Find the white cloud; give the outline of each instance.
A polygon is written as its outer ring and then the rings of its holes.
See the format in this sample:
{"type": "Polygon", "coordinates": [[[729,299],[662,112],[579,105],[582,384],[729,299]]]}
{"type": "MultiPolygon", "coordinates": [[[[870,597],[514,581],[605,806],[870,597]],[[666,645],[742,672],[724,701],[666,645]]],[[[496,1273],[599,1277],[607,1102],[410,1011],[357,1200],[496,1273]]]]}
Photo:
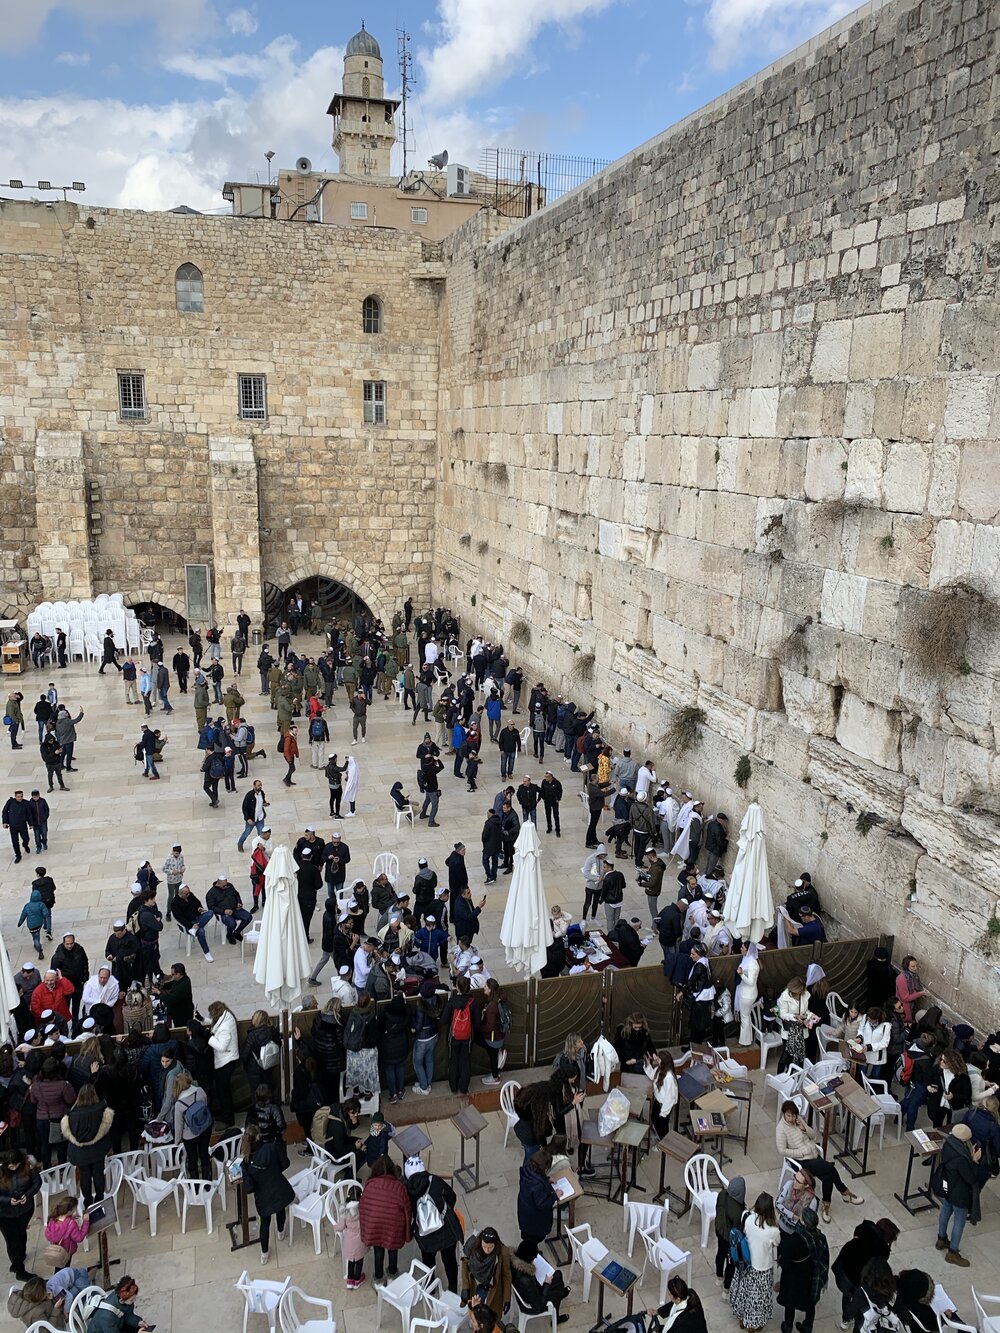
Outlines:
{"type": "Polygon", "coordinates": [[[207,31],[212,22],[209,0],[129,0],[128,4],[120,0],[0,0],[0,50],[20,50],[37,40],[49,16],[60,12],[72,14],[86,21],[124,23],[131,24],[141,20],[152,20],[163,37],[179,38],[207,31]]]}
{"type": "Polygon", "coordinates": [[[817,33],[856,7],[856,0],[710,0],[706,16],[706,25],[712,38],[710,61],[715,68],[724,69],[753,53],[774,59],[817,33]]]}
{"type": "Polygon", "coordinates": [[[72,67],[83,67],[88,65],[90,61],[90,54],[86,52],[78,52],[64,51],[55,56],[55,63],[72,67]]]}
{"type": "Polygon", "coordinates": [[[250,79],[261,81],[271,70],[288,69],[298,48],[292,37],[278,37],[259,53],[241,53],[230,56],[223,56],[186,52],[166,57],[161,63],[168,71],[200,81],[228,86],[231,81],[250,79]]]}
{"type": "Polygon", "coordinates": [[[565,25],[586,15],[598,13],[616,0],[508,0],[500,5],[494,0],[439,0],[441,40],[432,49],[421,51],[419,57],[424,73],[424,95],[430,102],[445,105],[478,92],[508,75],[543,26],[554,23],[565,25]]]}
{"type": "Polygon", "coordinates": [[[229,12],[226,16],[226,25],[231,33],[242,36],[252,36],[258,30],[258,21],[250,11],[244,8],[238,8],[229,12]]]}

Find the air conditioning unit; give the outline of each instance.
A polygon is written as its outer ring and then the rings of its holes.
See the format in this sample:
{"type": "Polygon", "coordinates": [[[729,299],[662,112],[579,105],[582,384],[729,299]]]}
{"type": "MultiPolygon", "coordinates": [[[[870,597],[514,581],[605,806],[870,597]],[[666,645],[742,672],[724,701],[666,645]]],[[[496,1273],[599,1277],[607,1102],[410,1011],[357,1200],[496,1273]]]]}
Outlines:
{"type": "Polygon", "coordinates": [[[468,167],[455,163],[449,163],[446,168],[447,176],[447,197],[454,197],[468,196],[471,192],[471,173],[468,167]]]}
{"type": "Polygon", "coordinates": [[[317,203],[311,202],[306,204],[303,211],[306,222],[319,222],[319,209],[317,203]]]}

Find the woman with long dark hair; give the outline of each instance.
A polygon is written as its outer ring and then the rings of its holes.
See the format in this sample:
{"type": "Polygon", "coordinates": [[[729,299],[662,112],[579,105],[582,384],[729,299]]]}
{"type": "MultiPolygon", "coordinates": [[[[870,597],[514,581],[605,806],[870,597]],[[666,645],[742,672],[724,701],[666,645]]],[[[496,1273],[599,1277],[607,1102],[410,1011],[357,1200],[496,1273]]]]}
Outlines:
{"type": "Polygon", "coordinates": [[[673,1057],[668,1049],[664,1048],[655,1057],[655,1068],[652,1072],[652,1091],[653,1095],[651,1115],[653,1130],[661,1140],[669,1131],[670,1118],[678,1101],[678,1088],[673,1057]]]}
{"type": "Polygon", "coordinates": [[[738,1266],[730,1290],[729,1301],[742,1329],[755,1333],[764,1327],[771,1318],[773,1307],[774,1272],[780,1235],[772,1196],[765,1192],[758,1195],[752,1209],[743,1214],[742,1224],[750,1252],[749,1264],[738,1266]]]}
{"type": "Polygon", "coordinates": [[[85,1208],[105,1197],[105,1162],[112,1145],[110,1134],[115,1114],[99,1095],[95,1086],[88,1082],[81,1088],[74,1105],[61,1120],[62,1133],[67,1142],[69,1162],[76,1166],[85,1208]]]}
{"type": "Polygon", "coordinates": [[[6,1151],[0,1158],[0,1233],[4,1237],[11,1270],[19,1280],[26,1281],[35,1276],[25,1268],[28,1229],[33,1215],[35,1196],[41,1191],[41,1177],[22,1149],[6,1151]]]}
{"type": "Polygon", "coordinates": [[[64,1075],[64,1067],[54,1058],[50,1056],[45,1059],[38,1075],[32,1081],[28,1096],[36,1108],[36,1157],[42,1167],[47,1168],[51,1163],[52,1146],[56,1146],[58,1163],[63,1164],[67,1161],[67,1146],[60,1127],[61,1119],[77,1099],[75,1091],[64,1075]]]}
{"type": "Polygon", "coordinates": [[[702,1302],[696,1291],[678,1276],[673,1276],[667,1284],[668,1301],[663,1305],[649,1309],[647,1313],[650,1317],[657,1316],[660,1321],[661,1333],[707,1333],[707,1326],[702,1302]]]}
{"type": "Polygon", "coordinates": [[[283,1139],[273,1138],[265,1141],[254,1124],[245,1131],[241,1147],[242,1163],[242,1178],[248,1192],[254,1195],[259,1222],[261,1265],[268,1263],[271,1219],[275,1217],[278,1241],[284,1239],[287,1217],[286,1209],[295,1197],[294,1189],[284,1175],[289,1163],[283,1139]]]}

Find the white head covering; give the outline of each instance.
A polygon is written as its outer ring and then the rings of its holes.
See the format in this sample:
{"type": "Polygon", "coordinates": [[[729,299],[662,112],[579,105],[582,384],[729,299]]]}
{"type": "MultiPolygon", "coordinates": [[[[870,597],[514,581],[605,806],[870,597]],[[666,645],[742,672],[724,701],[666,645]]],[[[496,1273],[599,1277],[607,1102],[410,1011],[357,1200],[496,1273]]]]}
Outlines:
{"type": "Polygon", "coordinates": [[[806,972],[805,981],[806,986],[810,987],[817,981],[826,976],[825,971],[819,963],[814,962],[809,964],[806,972]]]}
{"type": "Polygon", "coordinates": [[[747,947],[746,960],[756,961],[759,953],[759,944],[752,942],[747,947]]]}
{"type": "Polygon", "coordinates": [[[422,1160],[419,1156],[411,1156],[405,1159],[403,1169],[404,1175],[408,1178],[426,1171],[426,1167],[422,1160]]]}

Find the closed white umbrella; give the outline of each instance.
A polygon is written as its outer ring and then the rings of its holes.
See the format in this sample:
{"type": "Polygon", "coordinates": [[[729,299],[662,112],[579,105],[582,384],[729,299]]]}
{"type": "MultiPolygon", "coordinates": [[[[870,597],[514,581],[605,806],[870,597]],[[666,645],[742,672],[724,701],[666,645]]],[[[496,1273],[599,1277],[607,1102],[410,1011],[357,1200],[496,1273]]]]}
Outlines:
{"type": "Polygon", "coordinates": [[[762,813],[759,804],[750,803],[740,827],[737,855],[724,908],[723,920],[733,935],[745,941],[759,942],[774,922],[775,908],[771,892],[762,813]]]}
{"type": "Polygon", "coordinates": [[[514,867],[499,938],[505,949],[506,962],[511,966],[530,975],[540,971],[546,962],[546,950],[552,938],[551,924],[542,879],[540,862],[541,849],[534,823],[526,819],[521,828],[514,849],[514,867]]]}
{"type": "Polygon", "coordinates": [[[291,1006],[303,993],[303,981],[309,976],[311,963],[305,930],[297,901],[295,864],[288,846],[275,847],[265,872],[266,901],[260,925],[260,938],[254,964],[255,979],[263,986],[268,1003],[283,1008],[291,1006]]]}
{"type": "Polygon", "coordinates": [[[20,996],[17,990],[7,948],[1,932],[0,934],[0,1025],[0,1033],[5,1034],[9,1032],[16,1034],[16,1026],[12,1017],[13,1012],[20,1002],[20,996]]]}

